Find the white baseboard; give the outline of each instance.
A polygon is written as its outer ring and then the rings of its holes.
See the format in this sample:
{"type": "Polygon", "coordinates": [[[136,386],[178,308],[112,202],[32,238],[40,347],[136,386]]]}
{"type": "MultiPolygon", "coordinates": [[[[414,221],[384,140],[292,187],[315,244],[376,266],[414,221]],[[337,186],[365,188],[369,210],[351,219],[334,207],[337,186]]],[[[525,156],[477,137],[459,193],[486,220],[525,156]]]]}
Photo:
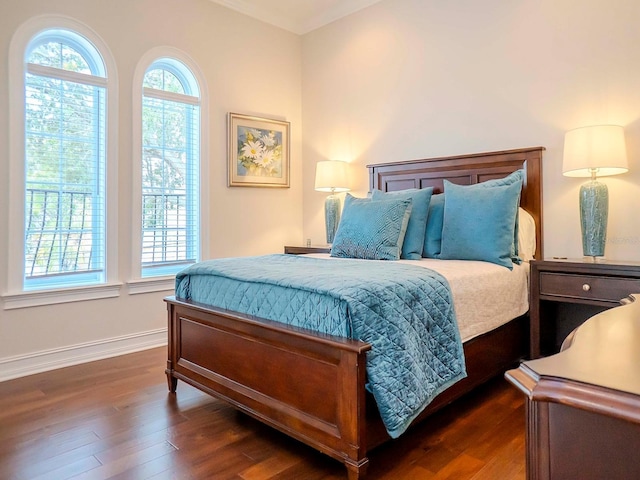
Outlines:
{"type": "Polygon", "coordinates": [[[88,362],[167,345],[167,328],[154,330],[96,341],[22,355],[10,357],[0,358],[0,382],[12,379],[56,369],[88,362]]]}

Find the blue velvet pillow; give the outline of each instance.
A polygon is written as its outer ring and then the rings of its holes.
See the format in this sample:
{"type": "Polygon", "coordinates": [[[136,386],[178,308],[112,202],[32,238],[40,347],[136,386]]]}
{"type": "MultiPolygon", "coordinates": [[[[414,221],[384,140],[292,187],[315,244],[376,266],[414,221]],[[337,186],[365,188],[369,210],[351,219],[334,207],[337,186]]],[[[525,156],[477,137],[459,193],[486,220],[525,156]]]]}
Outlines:
{"type": "Polygon", "coordinates": [[[444,217],[441,252],[438,258],[449,259],[480,260],[490,262],[513,269],[512,253],[515,225],[517,216],[521,186],[521,181],[505,185],[487,186],[482,183],[465,186],[457,185],[444,180],[445,194],[444,217]]]}
{"type": "Polygon", "coordinates": [[[429,205],[433,190],[432,186],[424,189],[412,189],[390,192],[383,192],[379,190],[374,190],[372,196],[372,200],[411,199],[412,203],[411,212],[402,248],[401,257],[404,259],[417,260],[421,259],[423,250],[429,205]]]}
{"type": "Polygon", "coordinates": [[[404,239],[412,207],[412,199],[405,199],[376,201],[368,199],[359,199],[347,194],[341,219],[332,245],[331,252],[332,257],[384,260],[399,260],[404,239]]]}
{"type": "Polygon", "coordinates": [[[442,192],[441,194],[432,195],[429,207],[423,249],[423,257],[430,258],[437,258],[441,250],[441,245],[443,225],[444,207],[445,196],[442,192]]]}

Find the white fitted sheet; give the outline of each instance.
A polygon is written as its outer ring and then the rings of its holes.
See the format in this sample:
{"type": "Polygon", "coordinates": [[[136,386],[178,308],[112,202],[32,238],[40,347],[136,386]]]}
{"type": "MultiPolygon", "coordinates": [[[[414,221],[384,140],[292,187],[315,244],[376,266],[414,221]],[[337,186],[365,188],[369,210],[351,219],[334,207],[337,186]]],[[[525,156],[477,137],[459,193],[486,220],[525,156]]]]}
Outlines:
{"type": "MultiPolygon", "coordinates": [[[[445,277],[449,283],[453,295],[454,307],[462,341],[466,341],[494,329],[527,312],[529,308],[528,286],[529,282],[529,263],[524,261],[521,265],[514,264],[513,270],[491,263],[479,261],[424,259],[418,260],[399,260],[399,262],[432,269],[445,277]]],[[[327,254],[310,254],[309,256],[334,260],[341,260],[331,257],[327,254]]]]}

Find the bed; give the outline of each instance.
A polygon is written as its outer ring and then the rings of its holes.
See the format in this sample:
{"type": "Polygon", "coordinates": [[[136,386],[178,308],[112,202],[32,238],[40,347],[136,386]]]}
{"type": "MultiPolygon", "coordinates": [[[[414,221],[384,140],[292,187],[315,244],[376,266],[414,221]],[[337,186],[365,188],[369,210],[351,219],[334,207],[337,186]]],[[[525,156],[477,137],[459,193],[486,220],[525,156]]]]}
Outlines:
{"type": "MultiPolygon", "coordinates": [[[[350,480],[358,479],[365,474],[369,461],[368,452],[390,438],[374,401],[367,389],[366,359],[372,345],[361,341],[319,333],[200,303],[170,297],[166,299],[168,309],[168,357],[166,373],[170,392],[176,392],[177,381],[182,380],[209,394],[228,402],[240,410],[344,463],[350,480]]],[[[536,258],[542,258],[542,197],[541,164],[543,147],[521,149],[372,165],[368,166],[371,188],[387,192],[409,189],[433,187],[435,193],[443,191],[444,179],[461,186],[504,177],[520,169],[525,173],[519,205],[535,220],[536,258]]],[[[418,422],[472,389],[516,364],[527,352],[528,318],[525,313],[488,332],[469,335],[463,345],[467,376],[438,395],[414,421],[418,422]]]]}

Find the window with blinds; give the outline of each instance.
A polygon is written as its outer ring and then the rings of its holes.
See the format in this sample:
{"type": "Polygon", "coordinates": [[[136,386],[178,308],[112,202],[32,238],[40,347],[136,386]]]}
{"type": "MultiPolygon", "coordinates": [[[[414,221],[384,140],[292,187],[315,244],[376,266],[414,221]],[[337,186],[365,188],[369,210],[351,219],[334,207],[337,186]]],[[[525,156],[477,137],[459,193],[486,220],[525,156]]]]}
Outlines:
{"type": "Polygon", "coordinates": [[[141,257],[142,277],[170,275],[199,260],[199,182],[200,102],[198,86],[192,73],[182,62],[167,58],[155,61],[146,71],[143,82],[142,117],[142,150],[141,154],[142,182],[142,214],[141,257]]]}
{"type": "Polygon", "coordinates": [[[24,289],[29,290],[105,283],[105,234],[106,90],[107,80],[103,60],[95,47],[85,38],[71,31],[57,29],[42,32],[31,41],[26,53],[25,88],[25,146],[24,289]]]}

